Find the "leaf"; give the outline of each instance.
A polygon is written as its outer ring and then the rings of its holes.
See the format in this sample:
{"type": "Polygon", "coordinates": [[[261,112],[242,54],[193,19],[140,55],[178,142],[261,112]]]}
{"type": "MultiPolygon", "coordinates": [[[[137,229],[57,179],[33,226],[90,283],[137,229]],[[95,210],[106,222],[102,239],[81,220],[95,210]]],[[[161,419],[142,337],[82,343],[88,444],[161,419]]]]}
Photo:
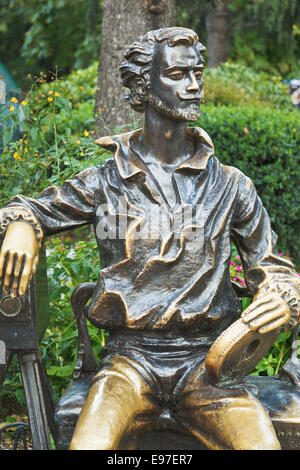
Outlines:
{"type": "Polygon", "coordinates": [[[34,127],[31,127],[29,132],[31,140],[32,140],[33,145],[38,145],[39,141],[38,129],[34,127]]]}
{"type": "Polygon", "coordinates": [[[74,368],[73,365],[65,365],[67,366],[63,366],[58,369],[57,374],[58,377],[68,377],[72,376],[74,368]]]}

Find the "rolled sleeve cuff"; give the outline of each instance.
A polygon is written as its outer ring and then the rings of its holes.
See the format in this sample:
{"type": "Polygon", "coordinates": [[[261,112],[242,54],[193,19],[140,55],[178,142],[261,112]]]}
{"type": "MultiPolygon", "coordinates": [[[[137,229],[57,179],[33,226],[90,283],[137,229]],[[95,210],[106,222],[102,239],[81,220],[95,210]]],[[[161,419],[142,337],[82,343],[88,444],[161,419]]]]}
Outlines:
{"type": "Polygon", "coordinates": [[[292,285],[287,279],[286,281],[273,279],[272,282],[268,281],[264,281],[259,287],[258,296],[265,295],[271,292],[277,293],[287,304],[289,306],[291,314],[291,318],[288,324],[283,327],[284,331],[291,329],[293,329],[296,325],[300,323],[300,281],[298,286],[292,285]]]}

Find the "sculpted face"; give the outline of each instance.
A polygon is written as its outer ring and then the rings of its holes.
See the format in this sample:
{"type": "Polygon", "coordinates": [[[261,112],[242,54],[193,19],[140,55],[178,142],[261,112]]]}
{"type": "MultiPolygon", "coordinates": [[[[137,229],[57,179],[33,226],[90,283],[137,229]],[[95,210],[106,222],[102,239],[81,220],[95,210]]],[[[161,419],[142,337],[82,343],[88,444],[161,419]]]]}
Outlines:
{"type": "Polygon", "coordinates": [[[199,120],[200,112],[200,102],[202,87],[202,77],[203,65],[200,54],[196,47],[182,44],[177,45],[173,47],[168,46],[167,42],[163,42],[157,45],[151,68],[149,102],[156,110],[174,120],[193,121],[199,120]]]}

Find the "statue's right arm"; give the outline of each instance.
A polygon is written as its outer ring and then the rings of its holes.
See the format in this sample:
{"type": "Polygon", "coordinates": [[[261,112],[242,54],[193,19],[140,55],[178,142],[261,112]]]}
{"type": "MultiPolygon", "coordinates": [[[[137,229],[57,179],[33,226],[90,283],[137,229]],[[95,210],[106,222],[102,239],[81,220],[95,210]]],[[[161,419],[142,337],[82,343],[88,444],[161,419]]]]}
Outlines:
{"type": "Polygon", "coordinates": [[[37,268],[39,256],[39,245],[37,241],[33,227],[25,222],[13,222],[8,227],[2,245],[0,253],[0,281],[3,286],[3,292],[13,297],[17,294],[24,295],[31,278],[35,273],[37,268]]]}
{"type": "Polygon", "coordinates": [[[43,238],[66,230],[93,223],[96,206],[95,200],[99,201],[99,192],[100,186],[99,181],[98,166],[84,171],[76,176],[72,180],[68,180],[60,187],[50,187],[46,189],[35,199],[19,195],[15,196],[0,212],[0,236],[3,241],[0,252],[0,283],[3,287],[4,293],[12,296],[24,294],[32,277],[36,272],[39,256],[39,250],[43,238]]]}

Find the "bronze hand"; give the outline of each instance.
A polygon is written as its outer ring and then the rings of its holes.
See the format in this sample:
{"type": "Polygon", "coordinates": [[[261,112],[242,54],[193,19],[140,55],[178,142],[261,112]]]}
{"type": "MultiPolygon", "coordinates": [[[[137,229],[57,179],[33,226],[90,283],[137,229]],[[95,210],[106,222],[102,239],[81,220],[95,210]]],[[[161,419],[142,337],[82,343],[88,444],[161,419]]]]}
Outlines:
{"type": "Polygon", "coordinates": [[[291,315],[290,309],[286,302],[275,292],[272,292],[264,296],[260,295],[256,296],[251,304],[242,314],[242,321],[249,325],[250,329],[255,330],[262,334],[265,334],[286,324],[290,321],[291,315]]]}
{"type": "Polygon", "coordinates": [[[24,222],[14,222],[8,226],[7,230],[0,253],[0,281],[3,286],[3,290],[5,294],[13,296],[24,294],[33,275],[35,274],[39,258],[38,254],[39,250],[35,235],[34,230],[30,225],[24,222]]]}

